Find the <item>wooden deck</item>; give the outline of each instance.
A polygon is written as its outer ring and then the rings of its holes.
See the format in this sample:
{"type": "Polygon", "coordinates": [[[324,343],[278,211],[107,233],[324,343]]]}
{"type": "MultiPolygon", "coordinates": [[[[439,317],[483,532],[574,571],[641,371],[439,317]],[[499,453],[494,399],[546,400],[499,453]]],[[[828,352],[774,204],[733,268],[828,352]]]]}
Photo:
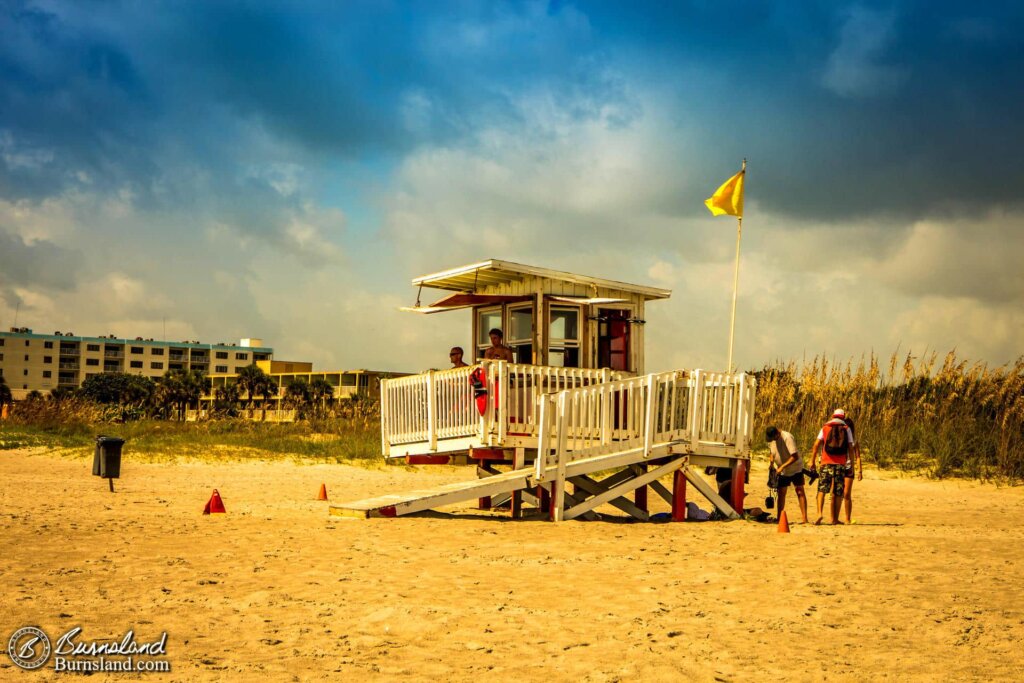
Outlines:
{"type": "Polygon", "coordinates": [[[755,379],[745,374],[732,375],[700,371],[676,371],[631,378],[613,377],[606,371],[573,371],[487,362],[488,398],[484,414],[476,413],[468,379],[470,368],[408,377],[385,383],[381,430],[386,454],[418,444],[434,454],[450,449],[483,449],[488,455],[477,469],[480,479],[331,506],[331,514],[355,517],[397,517],[478,498],[484,503],[495,496],[511,497],[513,516],[519,513],[523,499],[531,499],[555,521],[594,517],[594,508],[609,503],[638,519],[647,519],[646,499],[649,488],[670,502],[675,518],[684,514],[687,482],[729,518],[738,518],[743,506],[743,480],[749,458],[755,387],[755,379]],[[723,500],[715,489],[689,468],[693,464],[732,468],[733,500],[723,500]],[[498,472],[490,459],[511,451],[512,471],[498,472]],[[674,479],[671,492],[658,480],[670,476],[674,479]],[[527,466],[529,452],[534,465],[527,466]]]}

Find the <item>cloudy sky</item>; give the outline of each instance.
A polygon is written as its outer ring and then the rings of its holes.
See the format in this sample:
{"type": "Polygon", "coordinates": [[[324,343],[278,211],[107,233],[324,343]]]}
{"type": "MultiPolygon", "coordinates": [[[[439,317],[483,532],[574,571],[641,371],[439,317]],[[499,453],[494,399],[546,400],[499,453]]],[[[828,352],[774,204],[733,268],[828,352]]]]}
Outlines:
{"type": "Polygon", "coordinates": [[[449,344],[468,342],[468,313],[417,316],[396,311],[415,300],[411,277],[491,257],[671,288],[674,296],[649,308],[649,369],[725,366],[735,220],[710,216],[701,201],[749,158],[736,357],[742,367],[817,354],[845,358],[871,352],[950,350],[1001,365],[1024,351],[1024,5],[1016,3],[694,0],[690,2],[193,2],[0,1],[0,326],[27,325],[41,331],[151,336],[216,341],[262,336],[282,358],[313,360],[319,367],[415,370],[444,364],[449,344]]]}

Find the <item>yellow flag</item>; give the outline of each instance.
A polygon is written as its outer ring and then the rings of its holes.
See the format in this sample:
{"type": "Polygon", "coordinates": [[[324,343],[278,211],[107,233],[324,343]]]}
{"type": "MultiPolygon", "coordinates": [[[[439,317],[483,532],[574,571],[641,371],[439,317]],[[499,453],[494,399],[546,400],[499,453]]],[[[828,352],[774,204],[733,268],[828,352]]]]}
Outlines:
{"type": "Polygon", "coordinates": [[[743,188],[745,171],[740,171],[720,186],[716,192],[704,202],[713,215],[730,215],[742,217],[743,213],[743,188]]]}

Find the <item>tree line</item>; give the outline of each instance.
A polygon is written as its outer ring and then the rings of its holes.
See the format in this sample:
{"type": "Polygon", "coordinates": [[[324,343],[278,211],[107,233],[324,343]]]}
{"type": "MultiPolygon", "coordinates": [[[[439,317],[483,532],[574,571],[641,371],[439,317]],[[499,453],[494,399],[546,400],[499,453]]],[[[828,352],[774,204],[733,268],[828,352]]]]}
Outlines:
{"type": "MultiPolygon", "coordinates": [[[[141,375],[124,373],[102,373],[86,378],[79,388],[57,387],[46,397],[39,391],[28,392],[25,402],[83,400],[118,409],[122,420],[152,417],[167,419],[184,419],[185,411],[199,408],[201,398],[210,392],[212,380],[199,370],[169,370],[156,379],[141,375]]],[[[251,410],[255,401],[260,400],[265,411],[268,401],[278,396],[279,387],[269,374],[254,364],[240,369],[234,382],[218,387],[213,395],[212,412],[227,417],[237,416],[240,409],[251,410]]],[[[299,418],[310,416],[318,417],[327,415],[329,401],[334,397],[335,387],[321,377],[308,381],[301,377],[292,379],[284,388],[283,406],[297,411],[299,418]]],[[[0,406],[13,403],[11,390],[0,375],[0,406]]]]}

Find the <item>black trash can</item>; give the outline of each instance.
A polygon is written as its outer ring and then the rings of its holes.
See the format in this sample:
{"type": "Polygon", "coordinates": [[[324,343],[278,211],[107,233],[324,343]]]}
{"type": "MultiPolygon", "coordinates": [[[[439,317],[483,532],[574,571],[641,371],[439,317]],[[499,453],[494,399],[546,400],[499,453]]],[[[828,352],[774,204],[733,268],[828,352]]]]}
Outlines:
{"type": "Polygon", "coordinates": [[[96,437],[96,443],[93,467],[93,475],[110,479],[119,478],[121,461],[122,447],[125,442],[122,438],[102,436],[96,437]]]}

